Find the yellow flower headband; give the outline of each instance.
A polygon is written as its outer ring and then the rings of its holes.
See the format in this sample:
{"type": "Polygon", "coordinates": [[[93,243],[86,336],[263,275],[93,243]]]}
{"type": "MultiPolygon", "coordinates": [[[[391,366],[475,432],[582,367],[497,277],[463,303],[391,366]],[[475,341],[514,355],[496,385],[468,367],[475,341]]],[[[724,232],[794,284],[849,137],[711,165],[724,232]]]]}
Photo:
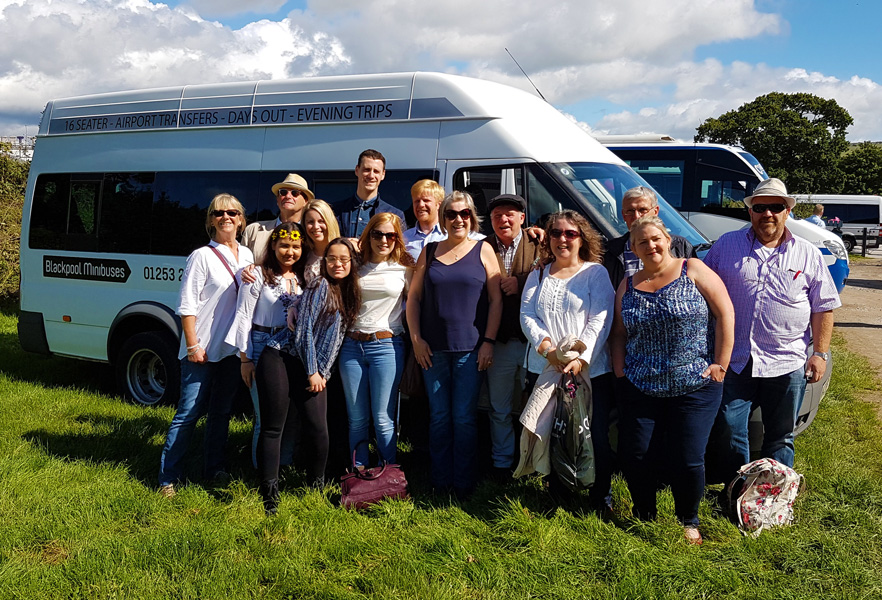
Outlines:
{"type": "Polygon", "coordinates": [[[300,231],[295,229],[291,231],[283,230],[273,233],[271,237],[273,241],[274,241],[280,238],[289,238],[293,241],[301,241],[301,235],[300,231]]]}

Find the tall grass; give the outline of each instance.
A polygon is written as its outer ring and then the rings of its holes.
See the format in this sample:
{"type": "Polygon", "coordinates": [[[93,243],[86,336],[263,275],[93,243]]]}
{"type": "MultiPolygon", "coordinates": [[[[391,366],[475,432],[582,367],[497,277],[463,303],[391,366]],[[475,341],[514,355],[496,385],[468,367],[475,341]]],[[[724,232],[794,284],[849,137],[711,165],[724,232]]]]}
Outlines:
{"type": "Polygon", "coordinates": [[[126,403],[107,392],[108,370],[99,365],[25,355],[16,347],[14,314],[7,309],[0,321],[0,598],[751,598],[882,598],[882,436],[873,408],[855,395],[875,387],[865,363],[836,340],[837,370],[825,403],[813,425],[797,441],[797,469],[805,474],[809,485],[798,501],[797,525],[749,539],[713,510],[713,503],[701,503],[703,547],[685,545],[669,491],[661,492],[659,521],[643,524],[627,517],[630,501],[623,482],[615,481],[616,516],[609,522],[582,511],[578,503],[556,507],[535,479],[503,487],[486,481],[465,504],[429,495],[423,465],[412,452],[401,457],[414,484],[414,501],[391,502],[364,513],[347,512],[335,506],[335,489],[319,492],[298,486],[297,476],[289,476],[278,518],[265,519],[249,465],[249,424],[235,419],[231,431],[232,459],[237,480],[222,490],[188,484],[170,501],[155,493],[159,455],[172,408],[143,408],[126,403]]]}

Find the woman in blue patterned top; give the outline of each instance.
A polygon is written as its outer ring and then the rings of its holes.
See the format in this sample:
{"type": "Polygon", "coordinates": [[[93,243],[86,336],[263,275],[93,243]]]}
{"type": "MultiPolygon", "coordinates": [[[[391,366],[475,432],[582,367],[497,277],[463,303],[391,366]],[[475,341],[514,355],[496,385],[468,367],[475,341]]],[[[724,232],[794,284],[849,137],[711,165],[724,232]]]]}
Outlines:
{"type": "Polygon", "coordinates": [[[656,516],[656,491],[662,470],[670,477],[676,513],[684,527],[684,535],[690,543],[700,544],[698,509],[705,485],[704,458],[709,435],[721,401],[722,385],[734,341],[734,312],[725,287],[719,277],[698,259],[676,259],[670,253],[670,234],[657,216],[647,216],[634,221],[630,231],[631,247],[643,263],[643,268],[633,276],[622,281],[617,292],[615,317],[610,343],[614,370],[624,392],[621,402],[619,450],[623,469],[638,518],[651,519],[656,516]]]}
{"type": "Polygon", "coordinates": [[[276,514],[279,497],[278,480],[281,435],[291,404],[296,403],[297,412],[303,419],[303,444],[307,452],[306,472],[309,480],[314,487],[322,487],[328,454],[327,397],[326,386],[346,332],[357,316],[360,304],[357,251],[348,239],[338,237],[326,247],[319,276],[310,282],[299,302],[293,334],[270,340],[257,365],[257,381],[263,422],[258,445],[258,467],[265,510],[268,515],[276,514]]]}

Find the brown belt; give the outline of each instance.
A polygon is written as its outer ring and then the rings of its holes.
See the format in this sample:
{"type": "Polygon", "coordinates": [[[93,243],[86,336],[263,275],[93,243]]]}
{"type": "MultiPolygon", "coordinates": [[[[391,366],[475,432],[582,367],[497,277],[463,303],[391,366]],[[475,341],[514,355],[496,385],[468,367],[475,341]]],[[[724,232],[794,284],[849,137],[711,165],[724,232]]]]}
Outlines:
{"type": "Polygon", "coordinates": [[[376,333],[348,332],[346,336],[355,340],[363,342],[373,341],[395,337],[393,333],[389,331],[381,331],[376,333]]]}

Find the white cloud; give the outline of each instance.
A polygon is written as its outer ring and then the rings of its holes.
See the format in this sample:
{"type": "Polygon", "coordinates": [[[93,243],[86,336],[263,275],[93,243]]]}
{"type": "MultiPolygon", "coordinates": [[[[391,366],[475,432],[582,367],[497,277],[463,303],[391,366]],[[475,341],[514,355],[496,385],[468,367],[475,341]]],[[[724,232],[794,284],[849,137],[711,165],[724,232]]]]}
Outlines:
{"type": "Polygon", "coordinates": [[[605,116],[590,127],[605,133],[618,134],[645,133],[649,132],[670,134],[677,138],[691,140],[702,121],[737,108],[761,95],[775,91],[785,93],[807,92],[821,97],[834,99],[852,115],[855,124],[849,129],[848,136],[850,140],[881,139],[882,135],[882,116],[877,108],[882,104],[882,86],[866,78],[853,77],[847,81],[799,68],[792,69],[734,63],[730,66],[698,64],[690,65],[684,63],[677,67],[677,73],[669,77],[675,84],[674,100],[651,111],[623,111],[605,116]]]}
{"type": "Polygon", "coordinates": [[[287,0],[189,0],[188,5],[192,7],[195,11],[209,18],[217,17],[237,15],[250,13],[255,14],[273,14],[283,7],[287,0]]]}

